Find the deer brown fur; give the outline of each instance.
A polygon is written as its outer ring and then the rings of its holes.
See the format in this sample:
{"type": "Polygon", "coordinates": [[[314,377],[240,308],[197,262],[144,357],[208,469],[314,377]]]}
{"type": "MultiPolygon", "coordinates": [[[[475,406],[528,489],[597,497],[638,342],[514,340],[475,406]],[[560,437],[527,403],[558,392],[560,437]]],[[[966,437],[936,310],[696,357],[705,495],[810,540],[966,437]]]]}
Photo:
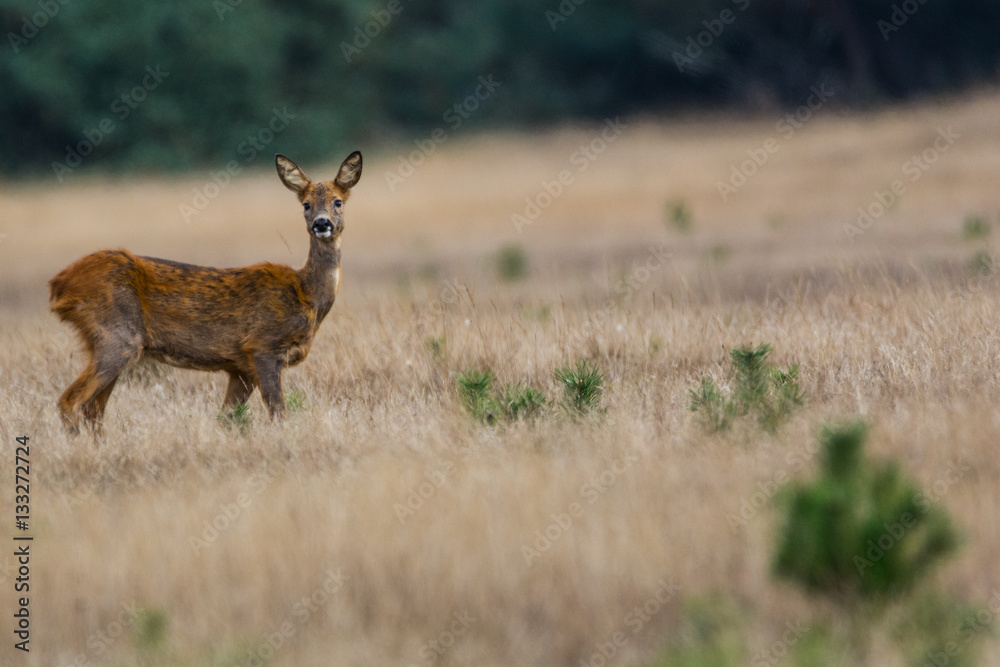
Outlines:
{"type": "Polygon", "coordinates": [[[59,406],[64,423],[71,432],[79,431],[80,416],[90,427],[99,427],[110,394],[124,368],[144,357],[183,368],[227,372],[230,377],[223,407],[234,407],[245,402],[258,386],[271,417],[281,417],[285,408],[280,376],[284,368],[301,362],[307,356],[319,326],[335,302],[340,283],[341,236],[344,226],[344,205],[362,172],[362,156],[356,151],[343,162],[334,181],[313,183],[300,168],[283,156],[276,155],[276,165],[281,182],[300,197],[310,238],[309,258],[301,270],[267,262],[241,268],[217,269],[134,255],[124,250],[103,250],[84,257],[58,273],[50,282],[51,310],[81,333],[90,360],[85,369],[60,397],[59,406]]]}

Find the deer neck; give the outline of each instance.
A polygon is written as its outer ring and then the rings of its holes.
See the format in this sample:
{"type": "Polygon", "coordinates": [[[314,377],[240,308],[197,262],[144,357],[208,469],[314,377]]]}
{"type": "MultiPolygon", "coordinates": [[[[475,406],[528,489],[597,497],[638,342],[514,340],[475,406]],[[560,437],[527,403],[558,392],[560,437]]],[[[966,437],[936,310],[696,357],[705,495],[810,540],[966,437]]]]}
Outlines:
{"type": "Polygon", "coordinates": [[[326,316],[333,304],[339,291],[341,255],[341,240],[339,236],[332,239],[321,239],[311,236],[309,256],[306,265],[299,271],[304,291],[317,310],[317,325],[326,316]]]}

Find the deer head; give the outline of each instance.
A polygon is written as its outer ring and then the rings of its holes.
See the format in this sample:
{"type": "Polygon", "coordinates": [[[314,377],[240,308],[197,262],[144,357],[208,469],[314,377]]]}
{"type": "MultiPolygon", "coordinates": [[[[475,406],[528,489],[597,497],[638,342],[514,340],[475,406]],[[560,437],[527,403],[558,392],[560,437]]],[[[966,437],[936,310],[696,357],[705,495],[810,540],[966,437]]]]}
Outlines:
{"type": "Polygon", "coordinates": [[[334,180],[315,183],[294,163],[285,156],[278,154],[275,159],[277,171],[280,179],[287,188],[296,193],[303,207],[307,231],[318,240],[331,242],[339,237],[344,227],[343,208],[352,188],[358,183],[362,170],[362,154],[356,150],[344,160],[334,180]]]}

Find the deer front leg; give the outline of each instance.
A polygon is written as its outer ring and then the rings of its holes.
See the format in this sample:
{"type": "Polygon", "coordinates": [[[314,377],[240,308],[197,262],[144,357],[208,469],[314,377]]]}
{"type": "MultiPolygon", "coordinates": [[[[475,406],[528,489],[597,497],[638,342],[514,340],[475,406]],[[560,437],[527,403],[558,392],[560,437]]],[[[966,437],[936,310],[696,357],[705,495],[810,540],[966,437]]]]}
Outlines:
{"type": "Polygon", "coordinates": [[[269,354],[259,354],[254,357],[254,362],[257,378],[263,399],[272,419],[281,419],[285,413],[285,407],[281,381],[282,362],[279,357],[269,354]]]}
{"type": "Polygon", "coordinates": [[[223,409],[230,409],[235,408],[246,402],[252,393],[256,385],[251,377],[241,371],[228,371],[229,377],[229,381],[223,405],[223,409]]]}

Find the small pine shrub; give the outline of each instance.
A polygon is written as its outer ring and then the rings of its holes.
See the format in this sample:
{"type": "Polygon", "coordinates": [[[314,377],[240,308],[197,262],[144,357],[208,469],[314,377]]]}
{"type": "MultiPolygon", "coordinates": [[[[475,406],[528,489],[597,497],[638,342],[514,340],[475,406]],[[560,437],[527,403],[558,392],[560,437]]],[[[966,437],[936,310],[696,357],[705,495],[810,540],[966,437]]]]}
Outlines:
{"type": "Polygon", "coordinates": [[[248,403],[243,403],[230,410],[232,411],[221,413],[216,420],[227,430],[231,431],[236,430],[242,435],[248,433],[251,427],[250,407],[248,403]]]}
{"type": "Polygon", "coordinates": [[[821,433],[821,467],[817,478],[811,482],[790,483],[778,497],[784,513],[773,563],[776,576],[792,581],[810,592],[823,594],[843,603],[886,599],[908,593],[939,563],[954,552],[959,542],[958,534],[945,510],[922,503],[919,488],[905,476],[896,464],[868,461],[863,452],[868,430],[863,422],[856,422],[845,426],[824,428],[821,433]]]}
{"type": "Polygon", "coordinates": [[[524,311],[524,315],[526,318],[537,322],[544,323],[551,319],[551,309],[547,304],[542,306],[534,307],[526,307],[524,311]]]}
{"type": "Polygon", "coordinates": [[[705,256],[707,263],[714,266],[721,265],[727,261],[731,254],[731,249],[726,244],[715,244],[709,248],[705,256]]]}
{"type": "Polygon", "coordinates": [[[736,404],[727,398],[712,379],[704,377],[698,390],[690,390],[690,409],[697,413],[697,418],[706,432],[714,433],[730,429],[737,414],[736,404]]]}
{"type": "Polygon", "coordinates": [[[967,267],[970,273],[977,275],[985,276],[992,273],[994,265],[994,259],[991,253],[987,250],[981,250],[976,252],[968,262],[967,267]]]}
{"type": "MultiPolygon", "coordinates": [[[[463,406],[470,416],[489,425],[520,420],[530,420],[542,414],[550,404],[549,399],[541,392],[522,383],[506,384],[498,392],[494,387],[494,374],[488,370],[469,370],[455,376],[463,406]]],[[[600,406],[604,376],[602,370],[582,360],[575,367],[569,366],[554,370],[554,376],[563,385],[564,397],[560,404],[570,414],[577,416],[601,410],[600,406]]]]}
{"type": "Polygon", "coordinates": [[[648,352],[650,357],[656,357],[664,346],[664,339],[659,336],[651,335],[648,340],[648,352]]]}
{"type": "Polygon", "coordinates": [[[425,347],[431,355],[434,362],[439,365],[444,363],[447,359],[447,354],[446,339],[444,335],[426,338],[424,342],[425,347]]]}
{"type": "Polygon", "coordinates": [[[506,384],[498,393],[494,389],[494,376],[490,370],[472,370],[458,375],[456,379],[463,405],[468,414],[475,419],[490,425],[503,421],[529,420],[539,415],[547,404],[547,399],[542,393],[526,385],[520,384],[506,384]]]}
{"type": "Polygon", "coordinates": [[[770,345],[762,344],[757,347],[744,346],[730,350],[730,354],[734,375],[736,381],[733,393],[733,397],[737,404],[749,407],[758,404],[766,398],[769,387],[769,373],[770,367],[766,360],[771,351],[770,345]]]}
{"type": "Polygon", "coordinates": [[[691,211],[684,200],[678,199],[667,203],[665,210],[665,216],[667,223],[677,231],[685,234],[691,232],[693,228],[693,216],[691,211]]]}
{"type": "Polygon", "coordinates": [[[519,384],[509,384],[504,386],[498,398],[506,421],[529,420],[539,415],[546,405],[547,399],[542,393],[528,386],[519,384]]]}
{"type": "Polygon", "coordinates": [[[774,432],[791,417],[795,410],[804,404],[806,397],[799,385],[797,365],[785,370],[766,361],[772,349],[768,344],[762,344],[756,347],[744,346],[730,350],[732,389],[728,396],[709,378],[703,378],[700,388],[689,391],[689,406],[705,430],[712,433],[730,429],[737,418],[749,414],[755,416],[760,427],[769,432],[774,432]]]}
{"type": "Polygon", "coordinates": [[[165,643],[168,620],[166,612],[162,610],[140,609],[135,620],[134,640],[136,647],[141,654],[147,654],[159,651],[165,643]]]}
{"type": "Polygon", "coordinates": [[[427,282],[433,282],[438,278],[439,272],[438,265],[429,261],[421,264],[417,272],[417,277],[421,280],[427,282]]]}
{"type": "Polygon", "coordinates": [[[604,374],[602,370],[583,359],[575,367],[567,366],[554,370],[555,379],[564,387],[563,407],[572,414],[581,415],[600,409],[600,404],[603,391],[604,374]]]}
{"type": "Polygon", "coordinates": [[[496,268],[498,276],[504,281],[511,282],[522,279],[528,274],[528,259],[526,253],[520,245],[512,244],[501,248],[496,257],[496,268]]]}
{"type": "Polygon", "coordinates": [[[805,403],[805,394],[801,389],[798,382],[798,366],[793,366],[787,370],[783,370],[777,367],[770,367],[769,372],[769,386],[771,390],[770,399],[762,401],[758,408],[758,422],[766,431],[774,433],[783,423],[789,420],[794,411],[805,403]]]}
{"type": "Polygon", "coordinates": [[[981,216],[970,215],[965,218],[963,222],[962,236],[964,240],[969,241],[981,240],[987,238],[991,232],[991,224],[987,219],[981,216]]]}
{"type": "Polygon", "coordinates": [[[494,379],[493,373],[489,370],[470,370],[457,376],[457,383],[464,408],[474,419],[491,424],[495,423],[498,405],[492,394],[492,386],[494,379]]]}
{"type": "Polygon", "coordinates": [[[292,412],[299,412],[306,409],[306,401],[305,394],[298,389],[292,389],[285,394],[285,402],[288,409],[292,412]]]}

